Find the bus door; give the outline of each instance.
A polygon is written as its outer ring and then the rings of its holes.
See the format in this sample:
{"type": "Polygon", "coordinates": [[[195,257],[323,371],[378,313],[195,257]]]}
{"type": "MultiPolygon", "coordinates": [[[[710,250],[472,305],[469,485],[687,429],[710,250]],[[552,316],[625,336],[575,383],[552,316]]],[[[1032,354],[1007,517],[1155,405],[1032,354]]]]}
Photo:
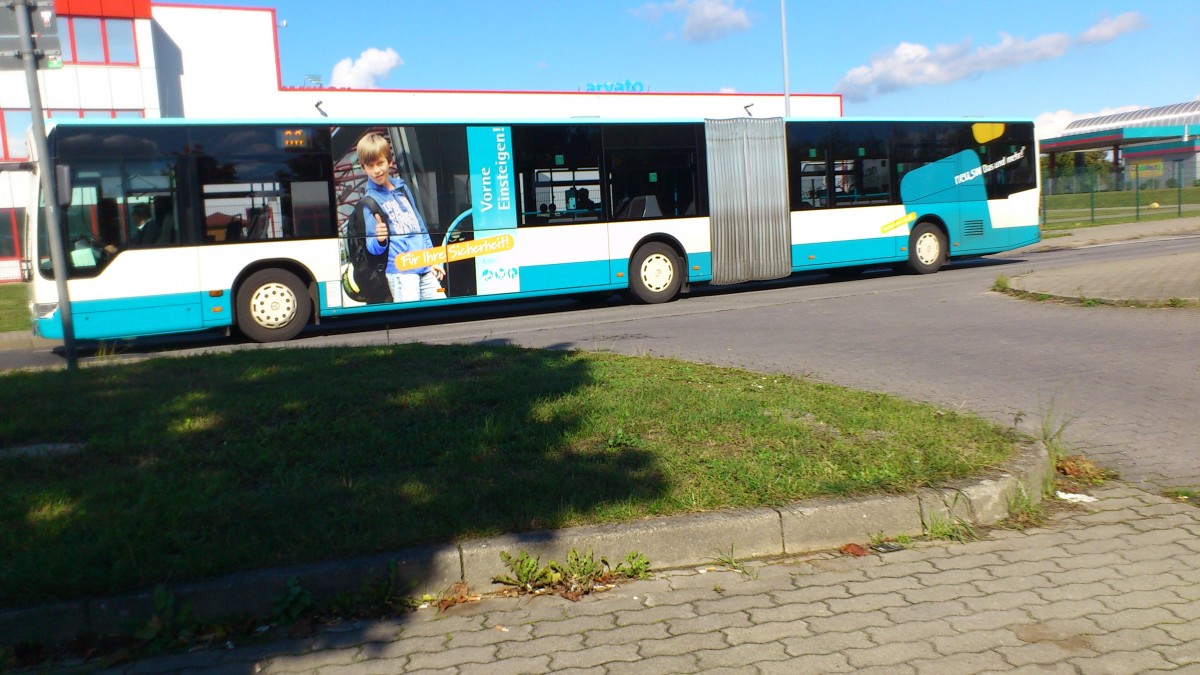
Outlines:
{"type": "Polygon", "coordinates": [[[79,162],[72,166],[72,202],[62,213],[75,334],[82,340],[202,329],[202,316],[195,251],[180,247],[174,199],[172,161],[131,160],[127,161],[79,162]]]}
{"type": "Polygon", "coordinates": [[[782,278],[791,273],[790,211],[788,197],[785,127],[782,118],[736,118],[705,121],[712,249],[713,284],[730,284],[744,281],[782,278]]]}

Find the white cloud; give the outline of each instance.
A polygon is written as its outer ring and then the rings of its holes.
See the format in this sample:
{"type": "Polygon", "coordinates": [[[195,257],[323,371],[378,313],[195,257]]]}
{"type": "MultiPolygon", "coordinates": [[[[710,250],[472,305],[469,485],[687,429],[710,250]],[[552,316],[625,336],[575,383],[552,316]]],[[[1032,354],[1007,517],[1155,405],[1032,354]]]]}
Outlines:
{"type": "Polygon", "coordinates": [[[1067,126],[1077,120],[1129,112],[1141,109],[1146,106],[1132,105],[1111,108],[1105,108],[1097,112],[1075,113],[1068,110],[1060,110],[1041,113],[1035,119],[1036,132],[1039,139],[1055,138],[1063,135],[1067,126]]]}
{"type": "Polygon", "coordinates": [[[924,86],[950,83],[991,71],[1010,68],[1028,63],[1055,59],[1063,56],[1075,45],[1109,42],[1124,34],[1145,27],[1145,19],[1140,13],[1130,12],[1111,18],[1104,18],[1073,39],[1065,33],[1050,33],[1028,40],[1001,33],[999,43],[974,48],[969,39],[954,45],[937,45],[934,49],[921,44],[903,43],[874,57],[869,64],[856,67],[847,72],[834,88],[851,100],[864,100],[872,96],[924,86]]]}
{"type": "Polygon", "coordinates": [[[1145,18],[1139,12],[1128,12],[1111,19],[1106,17],[1088,29],[1077,38],[1077,42],[1086,44],[1093,43],[1104,43],[1109,42],[1123,34],[1142,29],[1146,26],[1145,18]]]}
{"type": "Polygon", "coordinates": [[[852,100],[863,100],[877,93],[887,93],[927,85],[945,84],[983,73],[1031,62],[1061,57],[1071,45],[1071,38],[1065,34],[1057,33],[1044,35],[1029,41],[1001,33],[999,44],[973,48],[969,40],[955,45],[939,45],[933,49],[920,44],[902,43],[890,51],[874,57],[869,65],[856,67],[848,72],[834,89],[852,100]]]}
{"type": "Polygon", "coordinates": [[[390,47],[385,50],[370,48],[363,51],[357,60],[346,58],[338,62],[333,68],[329,86],[333,87],[359,89],[370,89],[377,88],[377,81],[386,76],[395,68],[404,63],[397,53],[390,47]]]}
{"type": "Polygon", "coordinates": [[[706,42],[718,40],[734,33],[748,30],[752,23],[745,9],[736,5],[740,0],[671,0],[670,2],[648,3],[634,10],[634,14],[644,19],[658,21],[665,15],[671,13],[684,13],[684,21],[682,29],[683,39],[687,42],[706,42]]]}

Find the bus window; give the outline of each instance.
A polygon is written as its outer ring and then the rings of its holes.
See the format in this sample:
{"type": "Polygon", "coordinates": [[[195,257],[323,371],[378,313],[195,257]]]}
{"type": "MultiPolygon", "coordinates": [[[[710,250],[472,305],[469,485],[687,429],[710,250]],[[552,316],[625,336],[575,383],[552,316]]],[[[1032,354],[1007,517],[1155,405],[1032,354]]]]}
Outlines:
{"type": "Polygon", "coordinates": [[[968,128],[961,123],[919,122],[898,122],[893,125],[892,159],[898,181],[914,170],[931,163],[948,161],[957,153],[973,145],[968,128]]]}
{"type": "Polygon", "coordinates": [[[792,211],[833,206],[833,201],[827,190],[832,181],[829,175],[829,124],[824,122],[791,122],[786,125],[789,183],[789,203],[792,211]]]}
{"type": "MultiPolygon", "coordinates": [[[[71,278],[98,275],[119,252],[132,246],[151,247],[178,244],[174,206],[175,176],[174,163],[169,160],[86,160],[72,164],[72,201],[62,212],[62,227],[67,257],[67,267],[71,278]],[[150,228],[141,227],[147,222],[152,223],[150,228]]],[[[44,259],[40,265],[44,274],[51,275],[50,260],[44,259]]]]}
{"type": "Polygon", "coordinates": [[[887,204],[894,200],[889,162],[889,139],[891,128],[890,123],[860,122],[848,122],[834,127],[832,147],[833,171],[833,204],[840,207],[887,204]]]}
{"type": "Polygon", "coordinates": [[[564,224],[599,220],[604,211],[600,179],[600,129],[594,125],[531,125],[513,127],[514,162],[519,181],[521,211],[520,226],[564,224]]]}
{"type": "Polygon", "coordinates": [[[620,124],[605,128],[604,139],[608,194],[612,219],[617,221],[656,218],[671,218],[707,215],[707,198],[701,194],[703,155],[697,150],[704,125],[620,124]]]}
{"type": "Polygon", "coordinates": [[[221,243],[329,236],[333,235],[332,198],[328,180],[327,162],[322,162],[318,156],[291,156],[268,155],[244,157],[201,157],[199,164],[205,242],[221,243]]]}

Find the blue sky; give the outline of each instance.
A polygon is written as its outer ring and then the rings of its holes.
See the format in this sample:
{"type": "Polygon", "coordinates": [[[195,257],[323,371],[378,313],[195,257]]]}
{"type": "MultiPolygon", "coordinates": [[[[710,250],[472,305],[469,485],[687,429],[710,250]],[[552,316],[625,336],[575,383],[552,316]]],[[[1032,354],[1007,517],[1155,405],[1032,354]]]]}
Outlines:
{"type": "MultiPolygon", "coordinates": [[[[842,93],[846,116],[1008,116],[1038,119],[1048,132],[1075,118],[1189,101],[1200,97],[1200,70],[1193,61],[1200,50],[1200,4],[1193,0],[1004,0],[872,0],[865,2],[785,0],[791,93],[842,93]]],[[[256,2],[252,0],[217,0],[217,5],[277,8],[283,84],[300,87],[308,75],[318,75],[326,86],[393,89],[580,91],[591,85],[635,84],[654,92],[714,92],[777,93],[783,90],[780,1],[776,0],[398,0],[387,3],[256,2]]]]}

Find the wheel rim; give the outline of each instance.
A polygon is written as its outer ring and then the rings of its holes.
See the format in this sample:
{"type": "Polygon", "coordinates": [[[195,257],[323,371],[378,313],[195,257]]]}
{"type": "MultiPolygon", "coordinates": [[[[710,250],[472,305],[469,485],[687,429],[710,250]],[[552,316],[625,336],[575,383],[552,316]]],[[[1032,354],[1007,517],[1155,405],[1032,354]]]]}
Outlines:
{"type": "Polygon", "coordinates": [[[917,238],[915,249],[917,260],[924,265],[933,265],[939,261],[941,254],[941,247],[940,240],[937,234],[932,232],[924,232],[917,238]]]}
{"type": "Polygon", "coordinates": [[[646,257],[641,266],[640,275],[643,286],[651,292],[662,292],[670,288],[674,274],[674,266],[672,260],[664,254],[656,253],[646,257]]]}
{"type": "Polygon", "coordinates": [[[250,299],[250,312],[255,323],[265,328],[274,329],[286,326],[294,319],[297,309],[297,298],[293,291],[285,284],[277,282],[272,282],[263,285],[256,289],[250,299]]]}

